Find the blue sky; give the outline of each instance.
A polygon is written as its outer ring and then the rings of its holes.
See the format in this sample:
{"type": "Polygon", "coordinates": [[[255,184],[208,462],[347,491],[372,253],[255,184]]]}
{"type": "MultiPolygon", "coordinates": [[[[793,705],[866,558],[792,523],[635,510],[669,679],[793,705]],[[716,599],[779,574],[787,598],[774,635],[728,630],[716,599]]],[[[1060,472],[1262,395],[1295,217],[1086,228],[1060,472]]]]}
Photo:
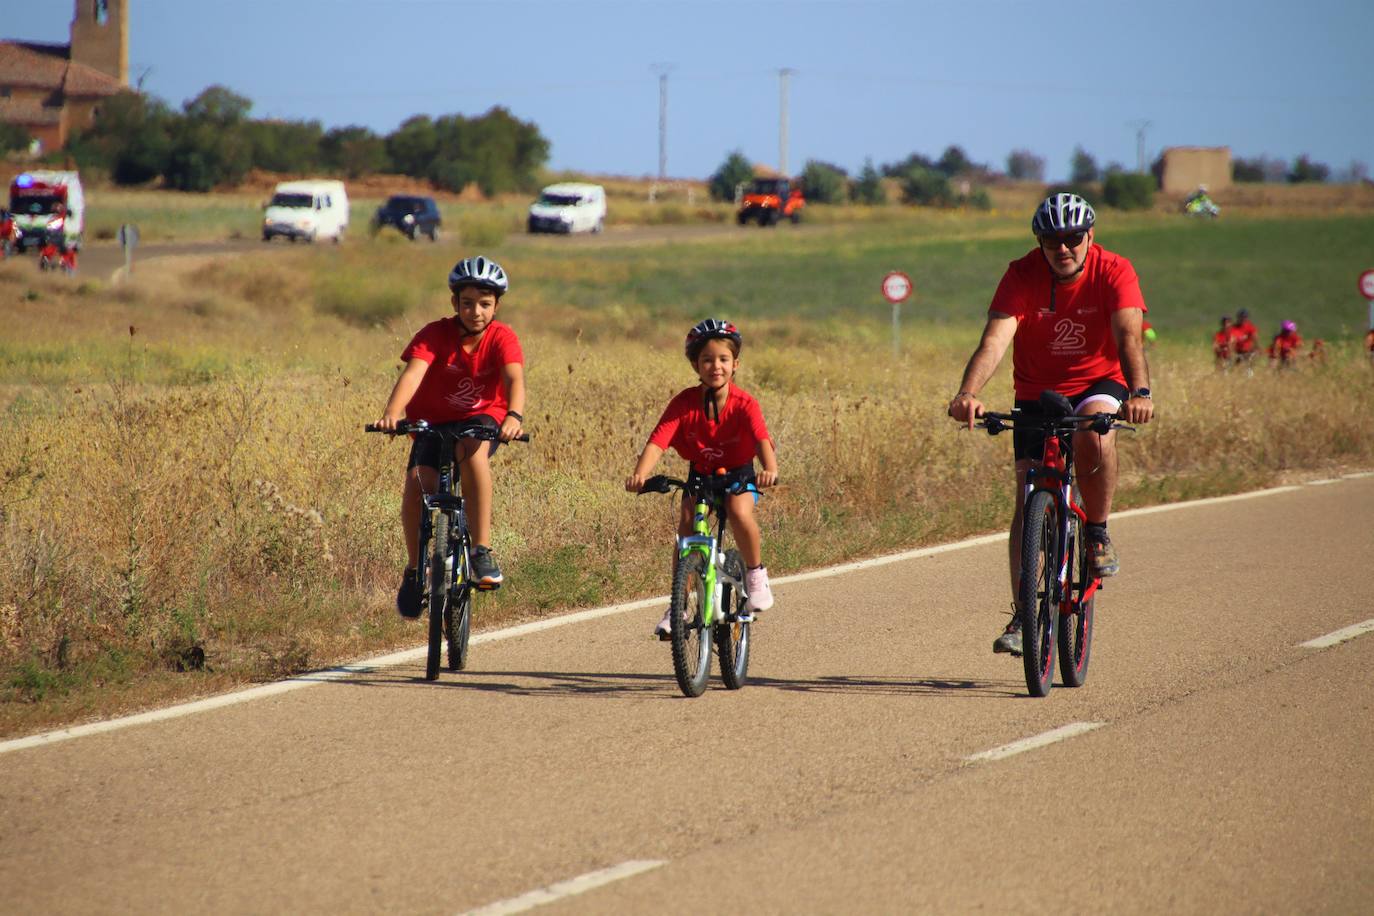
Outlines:
{"type": "MultiPolygon", "coordinates": [[[[1080,144],[1101,163],[1137,163],[1137,122],[1146,121],[1147,157],[1170,145],[1229,145],[1236,155],[1290,159],[1303,152],[1341,172],[1355,159],[1374,167],[1374,2],[1351,0],[1220,2],[895,2],[775,0],[594,2],[401,0],[131,0],[131,77],[176,108],[211,84],[222,84],[254,101],[253,116],[321,121],[327,127],[360,124],[386,134],[412,113],[477,115],[498,103],[537,125],[552,144],[550,167],[605,174],[648,175],[657,173],[659,95],[655,64],[669,65],[667,155],[670,176],[705,177],[734,149],[771,166],[779,161],[779,69],[791,67],[788,162],[794,172],[809,158],[828,161],[855,172],[869,156],[879,165],[918,152],[934,157],[956,143],[974,160],[1002,168],[1011,149],[1025,148],[1045,158],[1050,179],[1066,176],[1073,148],[1080,144]]],[[[0,0],[0,36],[66,43],[74,5],[68,0],[0,0]]]]}

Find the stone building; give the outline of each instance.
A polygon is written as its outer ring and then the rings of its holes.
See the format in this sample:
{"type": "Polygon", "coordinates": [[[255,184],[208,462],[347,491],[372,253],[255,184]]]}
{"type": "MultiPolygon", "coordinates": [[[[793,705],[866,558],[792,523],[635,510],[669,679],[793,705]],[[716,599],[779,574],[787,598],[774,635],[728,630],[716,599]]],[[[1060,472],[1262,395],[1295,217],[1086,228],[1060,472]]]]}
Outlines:
{"type": "Polygon", "coordinates": [[[63,148],[72,132],[93,124],[105,100],[128,88],[128,66],[129,0],[76,0],[68,45],[0,39],[0,121],[18,125],[49,150],[63,148]]]}

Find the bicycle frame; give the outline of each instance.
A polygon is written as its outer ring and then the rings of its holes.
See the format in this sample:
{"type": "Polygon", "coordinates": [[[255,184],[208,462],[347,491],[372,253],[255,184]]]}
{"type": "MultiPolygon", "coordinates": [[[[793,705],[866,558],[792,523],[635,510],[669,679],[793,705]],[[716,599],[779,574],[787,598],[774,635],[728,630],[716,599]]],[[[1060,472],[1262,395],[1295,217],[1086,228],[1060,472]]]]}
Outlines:
{"type": "MultiPolygon", "coordinates": [[[[1074,611],[1069,565],[1070,559],[1070,513],[1077,517],[1080,527],[1087,524],[1086,513],[1076,500],[1072,485],[1071,463],[1073,459],[1073,448],[1069,439],[1075,431],[1066,430],[1045,434],[1041,461],[1028,468],[1023,495],[1023,506],[1034,490],[1047,490],[1054,495],[1057,509],[1058,533],[1055,561],[1058,572],[1055,578],[1056,595],[1052,596],[1061,616],[1071,615],[1074,611]]],[[[1101,586],[1101,579],[1094,576],[1088,584],[1080,601],[1087,602],[1101,586]]],[[[1086,570],[1079,570],[1086,578],[1086,570]]]]}
{"type": "Polygon", "coordinates": [[[722,553],[719,546],[724,540],[727,524],[723,498],[718,496],[714,500],[704,491],[697,493],[693,519],[693,534],[677,537],[678,558],[685,558],[693,551],[701,552],[706,557],[705,596],[702,626],[709,629],[715,623],[724,583],[728,582],[741,594],[746,594],[744,582],[732,576],[722,568],[722,553]],[[718,517],[718,534],[712,535],[710,528],[710,514],[714,509],[718,517]]]}

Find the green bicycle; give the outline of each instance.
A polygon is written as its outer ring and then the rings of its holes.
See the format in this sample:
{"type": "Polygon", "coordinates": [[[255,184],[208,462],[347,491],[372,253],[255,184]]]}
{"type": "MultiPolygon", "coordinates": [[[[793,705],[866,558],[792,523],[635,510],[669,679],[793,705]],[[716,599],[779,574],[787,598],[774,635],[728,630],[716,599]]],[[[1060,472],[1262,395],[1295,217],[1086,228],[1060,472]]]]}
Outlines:
{"type": "Polygon", "coordinates": [[[725,496],[745,491],[745,485],[729,477],[703,478],[690,483],[661,475],[647,479],[639,493],[668,493],[677,488],[695,499],[693,534],[677,538],[677,563],[674,572],[670,602],[671,614],[670,632],[674,674],[684,695],[695,698],[703,693],[709,678],[711,649],[713,642],[720,662],[722,680],[728,689],[740,689],[746,681],[750,650],[750,626],[754,618],[748,607],[744,563],[737,549],[722,549],[726,534],[725,496]],[[714,513],[718,523],[717,534],[711,532],[711,517],[714,513]]]}

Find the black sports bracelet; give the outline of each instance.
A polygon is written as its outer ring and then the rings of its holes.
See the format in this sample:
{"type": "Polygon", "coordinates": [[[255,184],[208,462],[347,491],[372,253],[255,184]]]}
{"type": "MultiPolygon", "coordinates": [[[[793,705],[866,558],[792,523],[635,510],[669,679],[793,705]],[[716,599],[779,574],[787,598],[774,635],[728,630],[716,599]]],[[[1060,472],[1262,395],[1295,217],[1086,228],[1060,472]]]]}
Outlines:
{"type": "Polygon", "coordinates": [[[518,421],[523,422],[524,418],[523,415],[518,412],[512,410],[508,410],[506,415],[515,417],[518,421]]]}

